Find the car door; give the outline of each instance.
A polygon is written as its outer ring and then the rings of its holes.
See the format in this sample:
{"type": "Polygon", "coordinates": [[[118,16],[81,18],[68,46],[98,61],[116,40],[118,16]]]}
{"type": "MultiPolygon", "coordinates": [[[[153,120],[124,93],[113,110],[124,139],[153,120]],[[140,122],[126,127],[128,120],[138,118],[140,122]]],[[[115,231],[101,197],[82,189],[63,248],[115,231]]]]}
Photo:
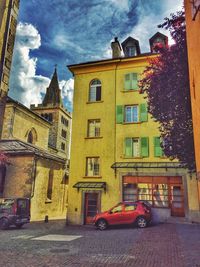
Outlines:
{"type": "Polygon", "coordinates": [[[118,205],[114,207],[108,212],[109,214],[108,213],[106,220],[107,218],[108,223],[111,225],[119,224],[123,224],[123,206],[122,204],[118,204],[118,205]]]}
{"type": "Polygon", "coordinates": [[[125,203],[124,205],[124,209],[122,219],[124,224],[130,224],[134,222],[136,220],[137,214],[136,207],[137,209],[137,204],[133,203],[125,203]]]}

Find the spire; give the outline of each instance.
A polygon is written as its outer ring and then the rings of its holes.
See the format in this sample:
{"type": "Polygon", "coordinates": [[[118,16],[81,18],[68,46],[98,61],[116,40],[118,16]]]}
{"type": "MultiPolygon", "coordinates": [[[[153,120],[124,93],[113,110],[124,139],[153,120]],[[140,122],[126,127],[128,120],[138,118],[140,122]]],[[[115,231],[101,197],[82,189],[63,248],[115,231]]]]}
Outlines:
{"type": "Polygon", "coordinates": [[[52,77],[51,81],[49,85],[49,87],[47,87],[46,93],[42,104],[45,106],[49,105],[54,106],[62,106],[61,91],[59,87],[57,72],[57,65],[55,65],[55,68],[54,73],[52,77]]]}

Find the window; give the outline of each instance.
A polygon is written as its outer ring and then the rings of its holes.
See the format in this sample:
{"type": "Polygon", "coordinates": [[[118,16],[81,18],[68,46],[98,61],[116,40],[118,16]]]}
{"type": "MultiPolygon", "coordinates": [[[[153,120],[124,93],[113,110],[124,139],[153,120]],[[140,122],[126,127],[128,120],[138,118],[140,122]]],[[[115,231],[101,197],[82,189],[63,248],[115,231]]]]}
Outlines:
{"type": "Polygon", "coordinates": [[[27,142],[31,144],[35,144],[37,140],[37,133],[35,129],[33,128],[28,132],[27,141],[27,142]]]}
{"type": "Polygon", "coordinates": [[[152,205],[154,207],[169,207],[168,190],[169,185],[167,183],[159,184],[153,183],[152,184],[151,179],[149,183],[134,183],[132,184],[130,180],[127,184],[125,179],[123,185],[123,200],[126,201],[135,201],[140,200],[145,201],[152,205]]]}
{"type": "Polygon", "coordinates": [[[139,121],[138,114],[138,106],[136,105],[132,106],[125,106],[125,122],[137,122],[139,121]]]}
{"type": "Polygon", "coordinates": [[[139,105],[132,105],[126,106],[118,105],[116,108],[116,123],[122,123],[124,122],[129,123],[140,122],[144,122],[148,121],[148,115],[147,104],[145,103],[143,103],[139,105]]]}
{"type": "Polygon", "coordinates": [[[134,211],[137,207],[137,205],[135,204],[125,204],[125,212],[134,211]]]}
{"type": "Polygon", "coordinates": [[[198,12],[200,11],[200,0],[194,0],[190,1],[190,2],[192,6],[192,19],[195,20],[198,12]]]}
{"type": "Polygon", "coordinates": [[[111,208],[111,213],[115,213],[122,212],[123,208],[123,206],[121,204],[117,206],[112,209],[111,208]]]}
{"type": "Polygon", "coordinates": [[[44,113],[46,114],[41,114],[42,118],[43,117],[50,122],[54,121],[53,120],[53,114],[51,113],[44,113]]]}
{"type": "Polygon", "coordinates": [[[154,156],[157,157],[162,157],[164,154],[161,146],[161,142],[160,137],[154,137],[154,156]]]}
{"type": "Polygon", "coordinates": [[[90,85],[89,94],[89,102],[91,102],[100,101],[101,99],[101,82],[98,80],[96,79],[92,81],[90,85]]]}
{"type": "Polygon", "coordinates": [[[47,188],[47,199],[50,200],[52,199],[52,195],[53,185],[53,171],[51,168],[49,171],[48,185],[47,188]]]}
{"type": "Polygon", "coordinates": [[[98,119],[94,120],[88,120],[88,137],[99,137],[100,135],[100,120],[98,119]]]}
{"type": "Polygon", "coordinates": [[[6,166],[4,165],[0,165],[0,196],[2,196],[4,191],[5,180],[6,172],[6,166]]]}
{"type": "Polygon", "coordinates": [[[143,137],[141,138],[125,138],[125,157],[148,157],[149,155],[149,142],[148,137],[143,137]]]}
{"type": "Polygon", "coordinates": [[[125,75],[124,82],[124,89],[127,90],[137,90],[138,88],[138,74],[136,73],[129,73],[125,75]]]}
{"type": "Polygon", "coordinates": [[[86,176],[99,176],[99,161],[100,161],[99,157],[89,157],[87,158],[86,159],[86,176]]]}
{"type": "Polygon", "coordinates": [[[126,52],[127,56],[132,57],[130,56],[135,56],[136,54],[136,47],[135,46],[131,46],[126,48],[126,52]]]}
{"type": "Polygon", "coordinates": [[[61,135],[63,138],[66,138],[67,134],[67,132],[63,129],[62,128],[61,135]]]}
{"type": "Polygon", "coordinates": [[[68,120],[62,116],[61,117],[61,123],[67,127],[68,127],[68,120]]]}
{"type": "Polygon", "coordinates": [[[61,144],[61,148],[64,152],[65,150],[65,143],[62,142],[61,144]]]}

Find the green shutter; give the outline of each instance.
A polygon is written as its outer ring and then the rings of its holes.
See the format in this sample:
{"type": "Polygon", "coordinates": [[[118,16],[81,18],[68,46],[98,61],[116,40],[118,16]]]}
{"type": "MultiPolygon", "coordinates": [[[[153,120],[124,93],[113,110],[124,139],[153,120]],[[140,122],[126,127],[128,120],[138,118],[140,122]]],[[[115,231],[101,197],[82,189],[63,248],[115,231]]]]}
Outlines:
{"type": "Polygon", "coordinates": [[[149,120],[148,119],[147,104],[145,103],[141,104],[140,105],[140,120],[141,122],[145,122],[149,120]]]}
{"type": "Polygon", "coordinates": [[[160,144],[160,137],[154,137],[154,155],[155,157],[159,157],[163,156],[163,152],[160,144]]]}
{"type": "Polygon", "coordinates": [[[116,123],[123,123],[124,117],[124,106],[120,105],[119,105],[117,106],[116,107],[116,123]]]}
{"type": "Polygon", "coordinates": [[[131,89],[136,90],[138,89],[138,80],[137,73],[132,73],[131,76],[131,89]]]}
{"type": "Polygon", "coordinates": [[[141,140],[141,156],[144,157],[148,157],[149,155],[149,141],[148,137],[142,137],[141,140]]]}
{"type": "Polygon", "coordinates": [[[125,138],[125,156],[128,157],[132,157],[133,153],[132,148],[132,138],[125,138]]]}
{"type": "Polygon", "coordinates": [[[130,90],[131,88],[131,74],[126,74],[124,78],[124,86],[125,90],[130,90]]]}

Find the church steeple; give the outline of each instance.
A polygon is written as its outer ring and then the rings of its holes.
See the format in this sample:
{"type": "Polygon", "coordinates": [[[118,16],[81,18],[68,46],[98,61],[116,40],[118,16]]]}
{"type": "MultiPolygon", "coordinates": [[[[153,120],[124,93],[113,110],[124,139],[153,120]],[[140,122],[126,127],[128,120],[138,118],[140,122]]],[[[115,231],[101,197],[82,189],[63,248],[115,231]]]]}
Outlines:
{"type": "Polygon", "coordinates": [[[61,91],[59,87],[58,79],[57,75],[57,71],[56,66],[54,72],[54,73],[52,77],[51,81],[49,85],[49,87],[47,87],[46,93],[42,103],[44,107],[45,106],[63,106],[61,96],[61,91]]]}

